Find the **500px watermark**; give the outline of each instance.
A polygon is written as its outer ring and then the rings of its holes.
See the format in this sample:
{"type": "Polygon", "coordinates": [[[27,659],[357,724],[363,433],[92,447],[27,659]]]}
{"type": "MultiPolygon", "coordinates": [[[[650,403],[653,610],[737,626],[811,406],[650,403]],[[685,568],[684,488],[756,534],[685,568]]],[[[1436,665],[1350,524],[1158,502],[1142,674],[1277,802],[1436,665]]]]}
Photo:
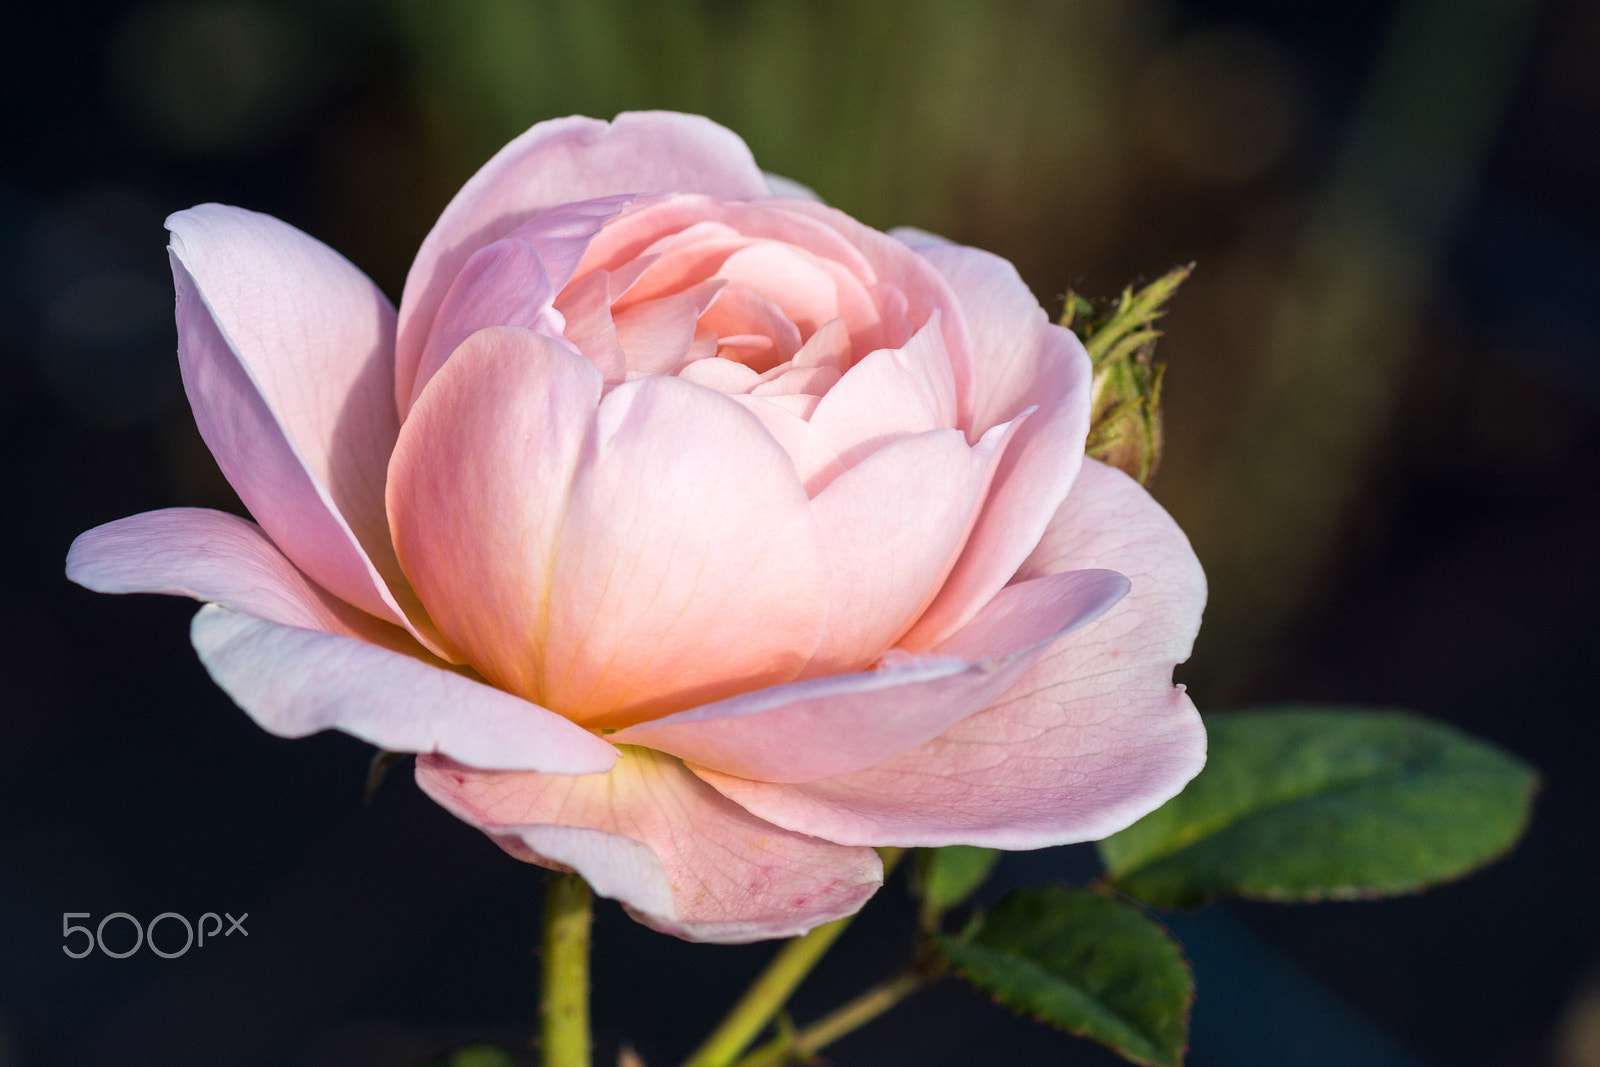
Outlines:
{"type": "MultiPolygon", "coordinates": [[[[214,940],[220,934],[225,937],[238,933],[249,937],[244,925],[249,913],[243,913],[237,918],[226,912],[221,916],[214,912],[205,912],[194,925],[184,916],[175,912],[162,912],[143,925],[131,914],[119,911],[104,915],[92,931],[89,926],[73,924],[74,919],[91,919],[89,912],[63,912],[63,937],[65,942],[80,934],[83,938],[81,949],[75,950],[71,944],[63,944],[62,950],[68,956],[77,960],[89,956],[97,948],[104,955],[118,960],[133,955],[146,945],[157,955],[169,959],[181,957],[193,947],[203,947],[208,936],[214,940]],[[122,920],[132,927],[134,938],[132,947],[119,951],[106,947],[105,930],[115,920],[122,920]],[[185,938],[181,947],[171,951],[159,947],[156,942],[156,930],[164,920],[172,930],[172,924],[181,924],[185,938]],[[224,933],[223,915],[229,924],[224,933]],[[208,919],[213,925],[207,930],[208,919]]],[[[169,945],[175,940],[175,932],[162,935],[169,945]]]]}

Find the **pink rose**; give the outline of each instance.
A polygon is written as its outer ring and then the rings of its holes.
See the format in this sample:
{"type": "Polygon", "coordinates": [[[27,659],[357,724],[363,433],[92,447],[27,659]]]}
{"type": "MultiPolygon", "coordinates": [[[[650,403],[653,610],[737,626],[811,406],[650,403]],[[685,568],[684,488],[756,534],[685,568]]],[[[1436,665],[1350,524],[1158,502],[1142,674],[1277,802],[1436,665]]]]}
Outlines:
{"type": "Polygon", "coordinates": [[[857,909],[882,882],[876,847],[972,844],[1022,850],[1106,836],[1173,796],[1204,762],[1204,731],[1170,671],[1188,655],[1204,598],[1204,578],[1181,531],[1134,481],[1085,457],[1090,365],[1073,334],[1052,324],[1006,261],[919,234],[887,237],[812,199],[776,193],[737,136],[698,116],[648,113],[543,122],[506,147],[454,197],[410,268],[398,314],[372,282],[329,248],[274,218],[212,204],[169,218],[182,376],[202,435],[258,525],[212,510],[172,509],[129,517],[81,535],[67,560],[70,578],[97,591],[178,593],[203,601],[191,637],[212,678],[267,731],[291,737],[334,727],[388,749],[417,752],[420,787],[520,859],[577,871],[648,924],[690,939],[740,941],[791,935],[857,909]]]}

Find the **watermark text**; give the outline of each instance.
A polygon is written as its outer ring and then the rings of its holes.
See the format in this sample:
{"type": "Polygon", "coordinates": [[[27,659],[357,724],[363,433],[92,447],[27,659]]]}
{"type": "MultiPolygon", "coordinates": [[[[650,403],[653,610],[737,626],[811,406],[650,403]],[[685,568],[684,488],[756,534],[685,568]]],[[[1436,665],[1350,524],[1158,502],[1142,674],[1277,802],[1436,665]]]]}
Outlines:
{"type": "Polygon", "coordinates": [[[63,951],[69,958],[82,959],[97,951],[113,959],[128,958],[145,947],[162,958],[171,959],[181,957],[193,947],[204,947],[206,941],[238,934],[250,936],[244,924],[249,912],[242,913],[236,918],[230,913],[205,912],[195,923],[177,912],[162,912],[143,925],[131,914],[119,911],[106,914],[92,927],[73,923],[76,919],[93,920],[90,912],[63,912],[63,951]],[[110,946],[107,942],[108,928],[112,935],[110,946]],[[162,943],[156,943],[159,928],[162,943]],[[127,943],[131,932],[131,948],[127,943]]]}

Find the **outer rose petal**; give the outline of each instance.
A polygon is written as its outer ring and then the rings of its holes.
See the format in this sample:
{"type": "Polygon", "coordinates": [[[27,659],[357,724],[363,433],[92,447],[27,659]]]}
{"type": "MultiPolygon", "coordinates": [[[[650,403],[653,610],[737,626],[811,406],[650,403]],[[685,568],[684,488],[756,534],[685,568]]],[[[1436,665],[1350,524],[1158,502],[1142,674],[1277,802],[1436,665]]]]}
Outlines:
{"type": "Polygon", "coordinates": [[[702,117],[660,112],[622,113],[611,123],[575,116],[537,124],[497,153],[454,197],[424,241],[409,271],[401,303],[396,359],[407,392],[402,405],[411,399],[406,369],[415,367],[436,313],[455,276],[476,251],[510,232],[540,208],[620,194],[691,192],[735,200],[767,197],[769,186],[744,143],[730,131],[702,117]]]}
{"type": "Polygon", "coordinates": [[[188,508],[144,513],[81,534],[68,554],[68,577],[100,592],[155,592],[185,595],[212,602],[196,616],[191,635],[203,662],[219,685],[264,728],[280,736],[296,737],[333,727],[392,750],[442,752],[474,765],[582,774],[608,769],[615,757],[612,747],[556,715],[452,671],[402,632],[326,595],[293,566],[253,523],[219,512],[188,508]]]}
{"type": "Polygon", "coordinates": [[[643,744],[726,774],[769,782],[805,782],[867,768],[929,740],[1005,693],[1033,665],[1049,642],[1099,616],[1127,591],[1127,579],[1113,571],[1086,570],[1048,576],[1003,590],[976,620],[931,657],[901,661],[887,657],[885,667],[876,671],[830,676],[744,695],[625,730],[613,735],[614,742],[643,744]]]}
{"type": "Polygon", "coordinates": [[[1170,684],[1172,666],[1188,657],[1205,597],[1204,577],[1182,531],[1131,478],[1088,460],[1018,581],[1090,566],[1113,567],[1130,577],[1133,591],[1103,616],[1062,640],[1000,701],[928,743],[866,771],[801,785],[775,785],[697,770],[703,779],[759,816],[791,829],[850,844],[937,846],[960,843],[1020,850],[1101,838],[1124,827],[1175,795],[1204,763],[1205,740],[1200,718],[1181,688],[1170,684]]]}
{"type": "Polygon", "coordinates": [[[214,681],[262,727],[282,737],[299,737],[333,727],[393,751],[441,752],[474,766],[582,775],[609,770],[616,749],[556,714],[446,668],[437,661],[430,662],[336,634],[285,626],[207,603],[191,624],[191,641],[214,681]]]}
{"type": "Polygon", "coordinates": [[[318,584],[375,616],[406,626],[426,625],[394,558],[382,509],[384,474],[397,431],[390,363],[394,311],[376,287],[336,252],[274,218],[220,205],[205,205],[170,216],[172,268],[176,287],[180,369],[200,431],[232,487],[279,547],[318,584]]]}
{"type": "Polygon", "coordinates": [[[1009,263],[987,253],[954,245],[930,245],[920,251],[943,272],[960,299],[975,341],[978,385],[973,429],[980,433],[1028,409],[1037,408],[1011,442],[968,545],[934,603],[905,639],[906,648],[929,648],[964,624],[1014,573],[1040,537],[1077,475],[1089,424],[1092,371],[1087,355],[1073,333],[1051,323],[1009,263]]]}
{"type": "Polygon", "coordinates": [[[822,198],[811,188],[795,180],[769,172],[765,172],[765,176],[771,195],[775,197],[812,199],[821,202],[822,198]]]}
{"type": "Polygon", "coordinates": [[[755,818],[702,783],[674,759],[645,749],[628,748],[609,775],[571,777],[472,771],[432,757],[417,760],[417,784],[448,811],[480,828],[515,857],[580,872],[601,895],[620,900],[639,920],[659,930],[692,940],[731,943],[793,936],[858,909],[882,883],[882,864],[871,849],[845,847],[782,830],[755,818]]]}
{"type": "Polygon", "coordinates": [[[89,530],[74,540],[67,557],[66,577],[101,594],[152,593],[183,596],[214,603],[279,624],[355,636],[387,646],[403,639],[411,647],[417,647],[401,630],[356,610],[315,585],[284,556],[255,523],[216,510],[194,508],[171,508],[130,516],[89,530]]]}
{"type": "Polygon", "coordinates": [[[495,684],[530,700],[540,700],[538,669],[544,657],[544,635],[556,550],[573,476],[601,394],[601,376],[594,366],[562,343],[523,329],[500,327],[480,331],[465,341],[424,390],[403,429],[390,469],[389,506],[397,550],[417,590],[443,633],[495,684]]]}

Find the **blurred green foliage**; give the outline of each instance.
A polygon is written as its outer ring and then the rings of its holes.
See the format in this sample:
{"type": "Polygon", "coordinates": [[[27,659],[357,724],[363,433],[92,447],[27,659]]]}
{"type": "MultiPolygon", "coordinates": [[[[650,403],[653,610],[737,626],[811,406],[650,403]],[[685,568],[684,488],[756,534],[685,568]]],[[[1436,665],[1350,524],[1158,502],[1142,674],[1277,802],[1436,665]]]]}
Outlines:
{"type": "Polygon", "coordinates": [[[1119,39],[1131,34],[1140,5],[1090,0],[1070,4],[992,0],[886,0],[876,3],[697,0],[672,5],[630,0],[392,0],[391,11],[415,58],[419,92],[430,126],[468,171],[513,136],[540,119],[577,112],[606,117],[624,109],[665,108],[706,114],[742,133],[765,168],[813,187],[831,202],[879,227],[903,224],[942,226],[959,217],[965,201],[1001,198],[1038,203],[1068,168],[1098,170],[1095,160],[1116,140],[1114,98],[1105,92],[1119,39]]]}

